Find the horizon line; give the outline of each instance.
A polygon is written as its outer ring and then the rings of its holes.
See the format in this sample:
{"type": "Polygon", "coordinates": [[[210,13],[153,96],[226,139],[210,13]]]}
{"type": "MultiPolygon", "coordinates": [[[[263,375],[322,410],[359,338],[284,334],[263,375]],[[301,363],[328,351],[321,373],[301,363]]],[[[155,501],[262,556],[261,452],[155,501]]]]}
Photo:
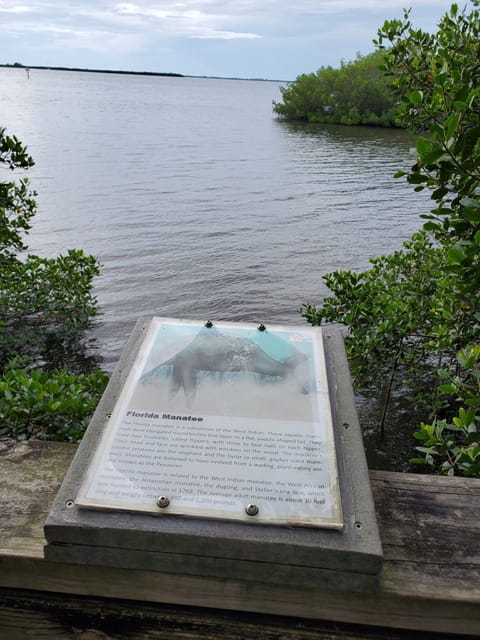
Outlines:
{"type": "Polygon", "coordinates": [[[13,68],[18,69],[22,68],[28,70],[33,69],[42,70],[65,71],[93,73],[118,74],[123,75],[132,75],[155,76],[165,77],[196,78],[234,80],[256,81],[275,82],[292,82],[289,80],[283,80],[266,78],[254,77],[218,76],[181,74],[176,72],[137,71],[130,70],[108,69],[102,69],[83,67],[74,67],[46,65],[29,65],[16,62],[12,64],[8,63],[0,64],[0,68],[13,68]]]}

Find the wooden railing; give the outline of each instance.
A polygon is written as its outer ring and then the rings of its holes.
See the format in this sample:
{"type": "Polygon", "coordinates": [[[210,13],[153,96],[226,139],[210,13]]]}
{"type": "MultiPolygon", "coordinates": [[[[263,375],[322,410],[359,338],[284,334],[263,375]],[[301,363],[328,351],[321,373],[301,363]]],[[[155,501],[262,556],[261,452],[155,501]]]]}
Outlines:
{"type": "Polygon", "coordinates": [[[480,637],[480,481],[374,471],[370,475],[385,558],[377,591],[369,593],[343,592],[311,589],[144,571],[49,563],[43,558],[43,524],[51,504],[76,449],[74,445],[33,441],[18,444],[8,440],[0,441],[0,638],[74,638],[82,640],[117,638],[191,638],[242,639],[385,638],[438,637],[442,634],[461,634],[480,637]]]}

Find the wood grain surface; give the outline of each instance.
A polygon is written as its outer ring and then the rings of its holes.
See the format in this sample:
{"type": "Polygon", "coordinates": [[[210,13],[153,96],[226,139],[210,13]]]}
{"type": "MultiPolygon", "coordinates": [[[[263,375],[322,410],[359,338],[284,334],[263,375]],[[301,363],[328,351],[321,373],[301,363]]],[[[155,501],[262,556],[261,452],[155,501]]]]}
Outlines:
{"type": "Polygon", "coordinates": [[[370,474],[385,558],[377,592],[372,593],[334,592],[316,588],[305,589],[230,580],[45,562],[43,555],[43,524],[53,499],[76,450],[75,445],[33,441],[18,444],[4,439],[0,444],[0,638],[75,638],[83,640],[118,638],[226,638],[304,639],[319,638],[438,638],[442,634],[480,637],[480,481],[374,471],[370,474]]]}

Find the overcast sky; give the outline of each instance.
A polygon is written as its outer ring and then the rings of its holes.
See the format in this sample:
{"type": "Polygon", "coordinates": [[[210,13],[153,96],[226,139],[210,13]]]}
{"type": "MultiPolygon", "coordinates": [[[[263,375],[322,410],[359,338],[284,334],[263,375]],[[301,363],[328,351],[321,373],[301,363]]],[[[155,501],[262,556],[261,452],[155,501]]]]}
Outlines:
{"type": "Polygon", "coordinates": [[[301,73],[312,72],[325,65],[338,66],[340,59],[351,60],[359,52],[366,54],[373,50],[372,40],[385,19],[402,17],[402,7],[411,6],[414,25],[433,32],[440,17],[452,3],[440,0],[302,0],[140,0],[129,2],[110,0],[0,0],[0,63],[80,67],[170,72],[192,75],[292,80],[301,73]]]}

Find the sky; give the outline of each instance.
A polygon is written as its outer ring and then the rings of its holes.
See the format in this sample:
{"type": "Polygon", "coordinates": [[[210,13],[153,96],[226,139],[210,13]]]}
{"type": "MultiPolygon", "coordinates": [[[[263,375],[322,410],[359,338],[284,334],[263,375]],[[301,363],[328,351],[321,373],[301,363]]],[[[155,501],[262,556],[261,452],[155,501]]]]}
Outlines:
{"type": "Polygon", "coordinates": [[[110,0],[0,0],[0,63],[34,65],[180,73],[184,75],[293,80],[300,74],[313,72],[323,66],[337,67],[341,60],[353,60],[358,52],[365,55],[374,50],[372,40],[385,19],[402,18],[404,7],[412,7],[411,19],[414,25],[428,31],[434,31],[439,19],[451,5],[450,1],[436,0],[301,0],[140,0],[129,2],[110,0]]]}

